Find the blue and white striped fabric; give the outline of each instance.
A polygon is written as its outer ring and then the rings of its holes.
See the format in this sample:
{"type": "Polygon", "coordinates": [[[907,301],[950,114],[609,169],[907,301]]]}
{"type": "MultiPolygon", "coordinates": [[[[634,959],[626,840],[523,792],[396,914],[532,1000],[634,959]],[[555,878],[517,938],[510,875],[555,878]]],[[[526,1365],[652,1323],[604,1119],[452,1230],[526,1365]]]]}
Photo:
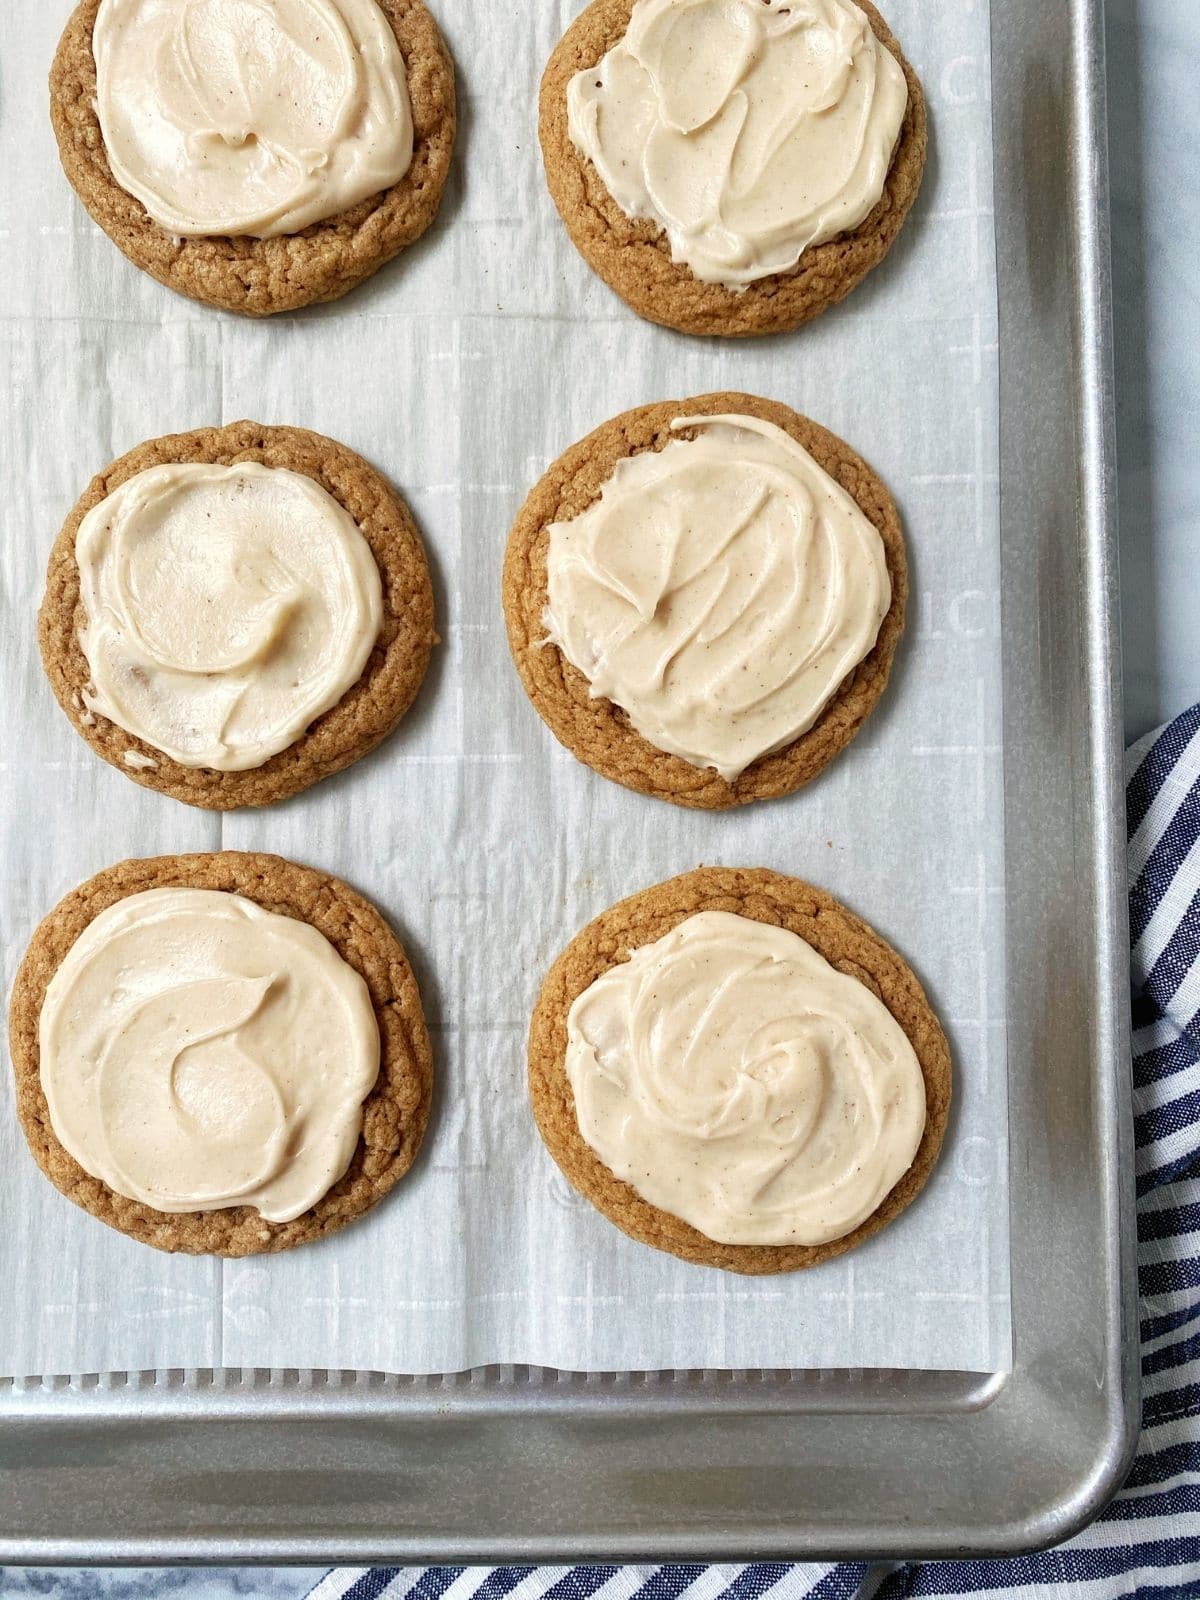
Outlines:
{"type": "Polygon", "coordinates": [[[1127,772],[1134,1033],[1134,1074],[1143,1386],[1143,1433],[1137,1461],[1123,1490],[1099,1522],[1066,1545],[1046,1554],[1008,1560],[930,1562],[896,1567],[856,1562],[825,1565],[754,1564],[743,1566],[420,1568],[337,1569],[324,1576],[308,1600],[593,1600],[895,1600],[911,1596],[1006,1596],[1052,1600],[1158,1600],[1200,1594],[1200,704],[1129,751],[1127,772]]]}

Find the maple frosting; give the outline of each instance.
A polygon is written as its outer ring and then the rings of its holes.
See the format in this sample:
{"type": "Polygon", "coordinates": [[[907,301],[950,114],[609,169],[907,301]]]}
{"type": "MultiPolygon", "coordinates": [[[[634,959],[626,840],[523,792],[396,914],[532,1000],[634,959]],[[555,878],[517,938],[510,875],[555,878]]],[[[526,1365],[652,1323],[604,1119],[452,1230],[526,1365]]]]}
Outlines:
{"type": "Polygon", "coordinates": [[[396,183],[407,172],[413,156],[413,123],[404,61],[390,24],[375,0],[102,0],[92,33],[97,75],[96,108],[112,175],[165,230],[177,236],[269,236],[292,233],[340,213],[396,183]]]}
{"type": "Polygon", "coordinates": [[[568,129],[575,148],[592,161],[615,203],[630,218],[652,220],[666,232],[674,261],[686,264],[696,278],[738,290],[759,279],[793,269],[806,249],[859,226],[880,201],[909,99],[903,71],[854,0],[638,0],[623,38],[593,67],[573,76],[567,90],[568,129]]]}
{"type": "Polygon", "coordinates": [[[207,1211],[235,1205],[253,1205],[269,1222],[288,1222],[316,1204],[346,1170],[361,1132],[363,1101],[377,1080],[380,1058],[379,1031],[366,984],[317,929],[231,893],[174,886],[123,898],[95,917],[72,946],[47,987],[39,1022],[40,1074],[54,1133],[79,1164],[118,1193],[163,1212],[207,1211]]]}
{"type": "Polygon", "coordinates": [[[817,1245],[843,1237],[869,1218],[914,1161],[925,1128],[926,1106],[923,1073],[910,1041],[882,1002],[859,980],[837,971],[805,940],[785,929],[726,912],[701,912],[603,974],[576,998],[568,1012],[566,1066],[581,1135],[603,1163],[647,1201],[693,1226],[713,1241],[737,1245],[817,1245]]]}
{"type": "Polygon", "coordinates": [[[188,767],[238,771],[254,768],[294,742],[359,679],[378,637],[382,621],[382,585],[371,549],[354,520],[314,478],[250,461],[230,466],[183,462],[146,469],[123,483],[82,518],[74,547],[86,620],[79,639],[91,676],[83,696],[86,706],[188,767]]]}
{"type": "Polygon", "coordinates": [[[755,760],[790,743],[812,726],[846,677],[871,650],[892,599],[882,537],[854,501],[787,432],[757,417],[738,415],[679,416],[671,428],[694,430],[695,437],[621,459],[587,511],[549,529],[547,635],[589,681],[591,692],[624,708],[635,730],[657,748],[732,780],[755,760]]]}

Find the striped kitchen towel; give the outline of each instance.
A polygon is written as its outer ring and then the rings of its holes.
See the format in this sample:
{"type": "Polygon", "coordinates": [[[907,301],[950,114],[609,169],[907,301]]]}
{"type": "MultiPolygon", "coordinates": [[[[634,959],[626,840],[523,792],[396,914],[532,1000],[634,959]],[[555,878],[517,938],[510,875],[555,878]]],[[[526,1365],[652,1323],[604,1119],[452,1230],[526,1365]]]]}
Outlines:
{"type": "Polygon", "coordinates": [[[847,1561],[836,1565],[650,1566],[334,1569],[312,1590],[308,1600],[612,1600],[898,1600],[910,1596],[1065,1596],[1088,1600],[1158,1600],[1200,1594],[1200,704],[1129,751],[1127,771],[1134,1040],[1134,1080],[1143,1389],[1142,1437],[1137,1461],[1123,1490],[1097,1523],[1067,1544],[1045,1554],[1005,1560],[925,1562],[899,1566],[847,1561]]]}

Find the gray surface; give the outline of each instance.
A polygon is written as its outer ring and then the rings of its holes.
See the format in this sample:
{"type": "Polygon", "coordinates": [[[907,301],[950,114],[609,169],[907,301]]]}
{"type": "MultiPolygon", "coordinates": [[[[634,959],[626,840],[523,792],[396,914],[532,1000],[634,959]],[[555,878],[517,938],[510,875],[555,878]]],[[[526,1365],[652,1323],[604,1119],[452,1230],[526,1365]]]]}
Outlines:
{"type": "Polygon", "coordinates": [[[1195,201],[1200,158],[1200,132],[1193,114],[1200,73],[1200,7],[1195,0],[1108,0],[1109,99],[1122,582],[1124,628],[1126,731],[1131,741],[1200,697],[1200,464],[1197,453],[1200,424],[1200,216],[1195,201]]]}
{"type": "MultiPolygon", "coordinates": [[[[1199,241],[1196,215],[1179,206],[1188,164],[1195,166],[1195,153],[1179,135],[1179,113],[1200,61],[1200,10],[1189,0],[1111,0],[1114,61],[1109,75],[1114,97],[1114,200],[1118,231],[1114,254],[1118,293],[1118,393],[1120,397],[1126,622],[1131,734],[1177,710],[1197,692],[1197,578],[1184,520],[1198,481],[1193,473],[1196,379],[1187,379],[1187,341],[1195,336],[1195,299],[1189,302],[1189,267],[1199,241]],[[1179,89],[1175,113],[1157,97],[1171,81],[1179,89]],[[1138,52],[1133,50],[1135,13],[1142,13],[1138,52]],[[1153,354],[1146,371],[1141,365],[1142,340],[1153,354]],[[1145,490],[1150,467],[1155,467],[1155,495],[1145,490]],[[1190,69],[1180,49],[1190,42],[1190,69]]],[[[1089,1425],[1083,1405],[1062,1409],[1062,1368],[1041,1374],[1047,1447],[1068,1451],[1079,1441],[1069,1435],[1089,1425]]],[[[935,1422],[910,1421],[911,1459],[922,1458],[927,1513],[936,1519],[942,1454],[932,1449],[935,1422]]],[[[9,1578],[5,1592],[103,1592],[92,1575],[83,1588],[42,1585],[50,1574],[38,1574],[38,1589],[25,1589],[23,1579],[9,1578]]],[[[193,1598],[231,1594],[224,1574],[206,1574],[185,1591],[193,1598]]],[[[114,1595],[154,1591],[139,1573],[114,1579],[114,1595]]],[[[1091,996],[1084,989],[1065,996],[1067,1017],[1076,1005],[1085,1028],[1091,996]]],[[[1078,1291],[1068,1261],[1058,1261],[1067,1298],[1078,1291]]],[[[890,1475],[874,1470],[867,1481],[874,1492],[890,1491],[890,1475]]],[[[573,1528],[585,1522],[590,1508],[585,1497],[574,1506],[573,1528]]],[[[1044,1110],[1050,1118],[1066,1115],[1067,1107],[1048,1100],[1044,1110]]],[[[249,1591],[270,1594],[270,1577],[263,1573],[249,1591]]],[[[650,1558],[667,1553],[658,1542],[645,1549],[650,1558]]],[[[1010,1396],[982,1415],[998,1416],[1010,1396]]],[[[483,1438],[474,1438],[472,1454],[483,1454],[483,1438]]],[[[1070,681],[1059,677],[1058,686],[1069,699],[1070,681]]],[[[563,1442],[553,1434],[545,1439],[551,1450],[563,1442]]],[[[288,1580],[279,1594],[299,1592],[288,1580]]],[[[173,1588],[187,1574],[170,1574],[173,1588]]]]}
{"type": "Polygon", "coordinates": [[[323,1568],[132,1569],[102,1571],[94,1569],[52,1568],[29,1569],[0,1568],[0,1600],[150,1600],[247,1600],[301,1600],[323,1575],[323,1568]]]}

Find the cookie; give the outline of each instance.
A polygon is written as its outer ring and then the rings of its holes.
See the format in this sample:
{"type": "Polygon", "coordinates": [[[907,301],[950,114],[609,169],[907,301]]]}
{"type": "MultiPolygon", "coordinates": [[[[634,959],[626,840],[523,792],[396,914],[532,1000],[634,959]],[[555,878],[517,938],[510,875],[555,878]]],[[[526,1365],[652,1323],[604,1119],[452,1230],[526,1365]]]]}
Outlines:
{"type": "Polygon", "coordinates": [[[789,1272],[815,1266],[857,1247],[894,1220],[920,1193],[935,1165],[945,1134],[951,1099],[952,1067],[945,1035],[912,969],[874,930],[822,890],[769,869],[701,868],[640,892],[603,912],[571,941],[549,971],[534,1010],[529,1035],[529,1085],[534,1116],[546,1147],[570,1183],[613,1223],[633,1239],[691,1262],[749,1275],[789,1272]],[[651,1204],[606,1167],[580,1134],[571,1087],[566,1073],[567,1017],[572,1004],[595,980],[696,913],[724,911],[789,930],[811,944],[833,967],[865,984],[886,1007],[910,1041],[921,1068],[926,1090],[926,1127],[912,1165],[871,1216],[847,1236],[818,1245],[732,1245],[715,1242],[671,1214],[651,1204]]]}
{"type": "Polygon", "coordinates": [[[165,1251],[238,1257],[287,1249],[334,1232],[372,1208],[409,1171],[420,1146],[429,1116],[433,1076],[432,1053],[416,982],[401,944],[378,911],[362,896],[335,877],[266,853],[227,852],[128,860],[108,868],[69,893],[40,924],[18,971],[10,1003],[10,1037],[18,1115],[35,1160],[56,1188],[81,1207],[127,1236],[165,1251]],[[272,1224],[247,1205],[206,1212],[165,1213],[120,1195],[84,1170],[60,1143],[51,1127],[39,1069],[39,1020],[48,985],[73,944],[97,915],[126,897],[170,885],[223,891],[243,896],[270,911],[312,925],[366,982],[379,1030],[381,1047],[379,1078],[364,1103],[362,1133],[347,1171],[311,1209],[288,1223],[272,1224]]]}
{"type": "Polygon", "coordinates": [[[260,239],[244,236],[173,237],[151,217],[141,202],[118,184],[111,171],[96,110],[97,78],[91,37],[102,0],[80,0],[62,35],[50,74],[51,117],[64,171],[94,221],[134,264],[172,290],[217,308],[253,316],[265,316],[339,298],[365,280],[424,233],[436,215],[450,167],[456,128],[454,69],[435,22],[420,0],[378,0],[398,43],[406,68],[414,134],[412,163],[400,181],[343,212],[293,233],[260,239]]]}
{"type": "Polygon", "coordinates": [[[567,86],[576,73],[592,68],[625,36],[635,0],[593,0],[565,32],[544,70],[539,98],[539,132],[549,190],[574,245],[594,272],[642,318],[685,333],[737,337],[791,331],[848,295],[888,253],[919,191],[926,157],[927,115],[921,83],[871,0],[857,0],[876,35],[903,69],[909,100],[882,195],[865,220],[854,229],[807,248],[792,269],[753,281],[739,291],[699,279],[685,263],[673,261],[668,238],[653,219],[633,219],[618,206],[593,163],[576,148],[568,129],[567,86]]]}
{"type": "Polygon", "coordinates": [[[423,680],[436,636],[431,581],[421,541],[408,507],[375,469],[348,448],[319,434],[291,427],[270,427],[245,421],[168,436],[141,444],[98,474],[75,506],[52,547],[38,629],[43,665],[60,705],[91,748],[134,781],[193,805],[215,810],[268,804],[296,793],[362,757],[390,733],[409,708],[423,680]],[[146,469],[170,463],[236,464],[246,462],[289,469],[314,480],[349,514],[365,538],[379,571],[383,592],[383,626],[361,677],[293,743],[258,766],[244,771],[222,771],[186,766],[86,706],[89,667],[78,637],[86,619],[75,552],[76,535],[84,516],[123,483],[146,469]]]}
{"type": "Polygon", "coordinates": [[[884,690],[904,624],[908,582],[904,541],[894,500],[872,469],[841,439],[780,403],[738,393],[718,393],[635,408],[606,423],[558,457],[529,495],[510,532],[503,569],[502,594],[511,652],[526,692],[553,735],[586,765],[627,788],[691,808],[721,809],[788,794],[815,777],[857,734],[884,690]],[[620,460],[694,435],[692,430],[671,431],[671,420],[681,416],[739,412],[775,425],[799,443],[855,501],[882,539],[893,596],[873,648],[842,683],[813,725],[790,744],[755,761],[730,783],[711,767],[700,767],[655,747],[631,726],[627,713],[608,699],[591,697],[588,679],[547,639],[543,617],[548,601],[547,559],[550,524],[578,517],[594,500],[620,460]]]}

